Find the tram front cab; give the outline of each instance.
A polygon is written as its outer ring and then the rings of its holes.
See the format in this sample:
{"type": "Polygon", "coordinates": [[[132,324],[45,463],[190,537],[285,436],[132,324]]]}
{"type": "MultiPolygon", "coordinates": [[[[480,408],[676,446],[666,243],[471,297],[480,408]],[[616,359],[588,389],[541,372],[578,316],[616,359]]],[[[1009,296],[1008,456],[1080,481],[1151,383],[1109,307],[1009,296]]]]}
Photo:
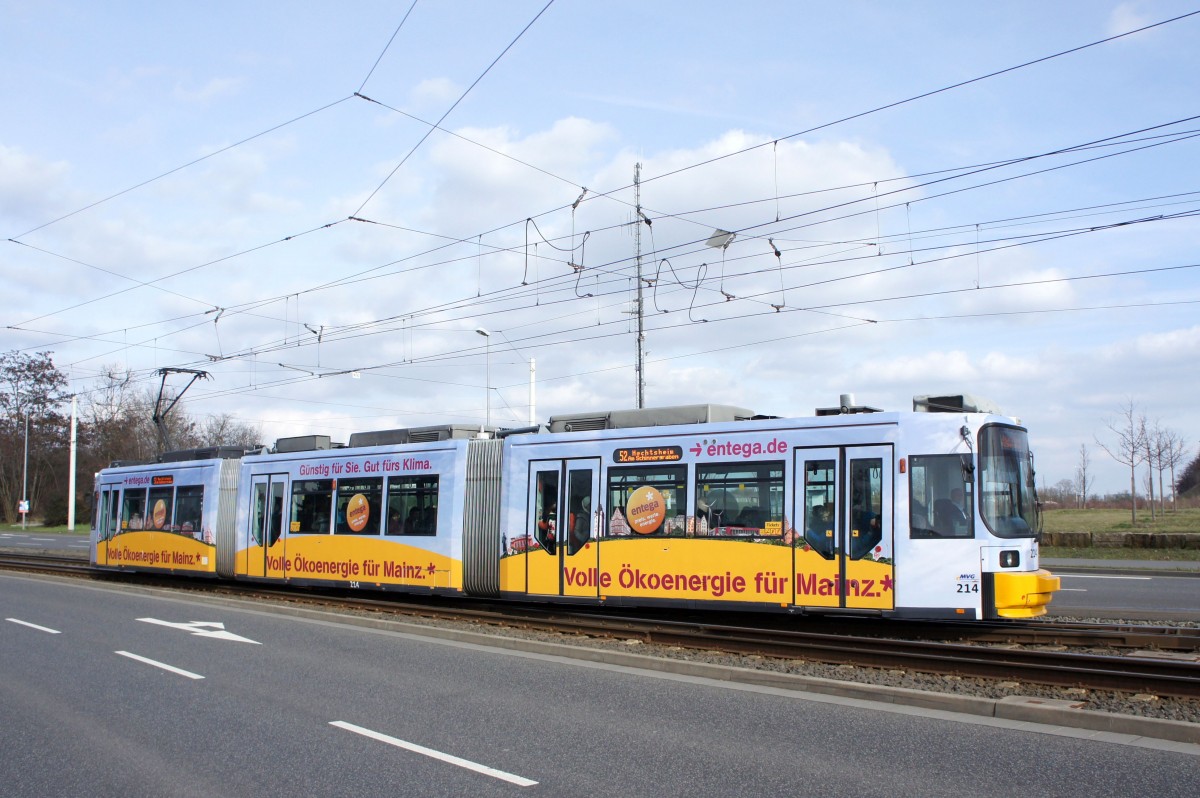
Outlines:
{"type": "Polygon", "coordinates": [[[1044,615],[1054,593],[1060,589],[1060,580],[1048,571],[1037,566],[1041,521],[1036,493],[1032,454],[1029,449],[1026,430],[1003,424],[987,424],[980,430],[978,468],[979,513],[989,539],[982,552],[985,596],[984,617],[1001,618],[1026,618],[1044,615]]]}

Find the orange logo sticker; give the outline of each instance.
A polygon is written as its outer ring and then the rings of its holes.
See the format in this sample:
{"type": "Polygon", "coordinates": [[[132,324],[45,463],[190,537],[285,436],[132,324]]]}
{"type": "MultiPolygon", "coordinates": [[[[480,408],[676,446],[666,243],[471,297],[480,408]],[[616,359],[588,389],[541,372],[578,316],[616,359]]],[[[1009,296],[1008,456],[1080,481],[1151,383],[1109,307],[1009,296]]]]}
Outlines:
{"type": "Polygon", "coordinates": [[[641,534],[650,534],[660,528],[665,518],[665,500],[661,492],[651,486],[643,486],[634,491],[630,496],[627,504],[626,513],[627,522],[634,532],[641,534]]]}
{"type": "Polygon", "coordinates": [[[155,529],[162,529],[165,525],[167,518],[167,511],[165,501],[160,499],[155,502],[152,514],[152,521],[155,529]]]}
{"type": "Polygon", "coordinates": [[[353,531],[358,532],[362,530],[366,525],[369,519],[370,511],[368,502],[366,498],[363,494],[355,494],[349,501],[347,506],[346,513],[347,523],[353,531]]]}

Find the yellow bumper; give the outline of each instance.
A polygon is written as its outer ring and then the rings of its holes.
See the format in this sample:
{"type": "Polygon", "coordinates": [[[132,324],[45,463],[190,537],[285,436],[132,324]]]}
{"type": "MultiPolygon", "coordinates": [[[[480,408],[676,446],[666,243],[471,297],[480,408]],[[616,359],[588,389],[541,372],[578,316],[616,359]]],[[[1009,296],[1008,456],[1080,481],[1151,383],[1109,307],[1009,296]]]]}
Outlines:
{"type": "Polygon", "coordinates": [[[1043,615],[1055,592],[1060,588],[1060,580],[1044,568],[1035,572],[1017,573],[996,573],[994,579],[995,611],[1000,618],[1025,618],[1043,615]]]}

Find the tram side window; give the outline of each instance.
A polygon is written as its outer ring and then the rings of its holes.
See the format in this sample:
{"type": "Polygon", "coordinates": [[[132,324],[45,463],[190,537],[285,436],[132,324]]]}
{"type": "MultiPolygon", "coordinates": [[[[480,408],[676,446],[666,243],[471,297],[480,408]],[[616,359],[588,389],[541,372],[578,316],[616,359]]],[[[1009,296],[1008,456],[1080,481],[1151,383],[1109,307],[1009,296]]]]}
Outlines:
{"type": "Polygon", "coordinates": [[[337,481],[336,516],[335,534],[378,535],[382,509],[383,477],[358,477],[351,479],[345,479],[337,481]]]}
{"type": "Polygon", "coordinates": [[[112,530],[107,526],[108,516],[108,507],[111,493],[107,490],[94,493],[93,505],[94,515],[93,527],[96,531],[98,540],[106,540],[112,536],[112,530]]]}
{"type": "Polygon", "coordinates": [[[558,503],[560,472],[557,467],[553,470],[544,470],[536,472],[535,481],[535,503],[532,520],[531,538],[533,547],[549,555],[555,555],[557,551],[557,543],[558,503]]]}
{"type": "Polygon", "coordinates": [[[851,519],[849,543],[849,554],[851,559],[858,560],[867,557],[882,541],[884,518],[882,503],[883,493],[883,482],[882,459],[877,458],[850,459],[848,467],[849,474],[851,519]]]}
{"type": "Polygon", "coordinates": [[[423,536],[432,536],[437,534],[437,520],[439,476],[410,476],[390,477],[387,482],[387,505],[388,520],[386,530],[386,535],[423,536]]]}
{"type": "Polygon", "coordinates": [[[145,528],[146,499],[147,494],[145,490],[126,490],[123,497],[121,512],[121,531],[137,531],[145,528]]]}
{"type": "Polygon", "coordinates": [[[970,457],[966,455],[915,455],[910,458],[910,536],[915,539],[924,538],[973,538],[973,495],[970,457]]]}
{"type": "Polygon", "coordinates": [[[334,480],[301,480],[293,482],[290,524],[290,534],[329,534],[334,490],[334,480]]]}
{"type": "Polygon", "coordinates": [[[805,464],[804,500],[805,504],[804,533],[805,542],[824,559],[833,560],[836,553],[835,525],[837,516],[836,507],[836,460],[807,460],[805,464]]]}
{"type": "Polygon", "coordinates": [[[202,514],[204,491],[204,485],[178,486],[176,493],[175,520],[175,531],[187,536],[194,536],[198,538],[202,531],[202,514]]]}
{"type": "Polygon", "coordinates": [[[145,520],[145,529],[166,530],[171,529],[174,487],[157,487],[150,489],[148,503],[149,513],[145,520]]]}
{"type": "MultiPolygon", "coordinates": [[[[282,521],[286,496],[286,486],[282,480],[271,479],[270,484],[270,496],[268,500],[268,484],[264,482],[255,482],[251,511],[250,532],[256,545],[270,547],[278,541],[282,533],[282,521]]],[[[300,521],[294,521],[290,528],[294,533],[300,529],[300,521]]],[[[314,502],[315,507],[320,502],[314,502]]],[[[195,535],[200,540],[200,534],[195,535]]],[[[199,534],[200,527],[196,526],[199,534]]]]}
{"type": "Polygon", "coordinates": [[[697,468],[696,503],[696,533],[720,536],[778,536],[782,535],[784,492],[784,464],[780,462],[708,465],[697,468]]]}
{"type": "Polygon", "coordinates": [[[575,555],[592,536],[592,522],[591,501],[593,469],[573,469],[568,472],[567,492],[566,541],[568,555],[575,555]]]}
{"type": "Polygon", "coordinates": [[[608,471],[607,492],[607,505],[612,511],[606,534],[610,536],[649,535],[653,534],[679,536],[686,536],[688,512],[686,498],[687,466],[679,465],[612,468],[608,471]]]}
{"type": "Polygon", "coordinates": [[[115,487],[111,492],[106,495],[110,495],[109,504],[109,519],[106,528],[106,534],[109,539],[118,534],[119,515],[120,509],[118,501],[118,493],[115,487]]]}

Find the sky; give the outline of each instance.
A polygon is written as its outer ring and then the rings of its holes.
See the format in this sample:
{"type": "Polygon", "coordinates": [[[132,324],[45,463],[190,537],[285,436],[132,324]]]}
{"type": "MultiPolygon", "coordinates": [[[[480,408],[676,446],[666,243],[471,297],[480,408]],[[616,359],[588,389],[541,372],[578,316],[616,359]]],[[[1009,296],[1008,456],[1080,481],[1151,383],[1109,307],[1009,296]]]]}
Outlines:
{"type": "MultiPolygon", "coordinates": [[[[1096,492],[1128,491],[1128,470],[1104,453],[1127,407],[1183,437],[1191,460],[1200,442],[1196,397],[1200,334],[1200,4],[1168,0],[971,3],[941,2],[580,2],[571,0],[183,3],[0,0],[0,274],[0,351],[49,352],[85,403],[103,373],[129,371],[142,389],[159,390],[159,368],[205,370],[183,399],[191,416],[228,415],[274,438],[453,423],[525,426],[534,361],[534,417],[637,406],[637,286],[641,284],[645,406],[720,403],[778,416],[807,416],[851,393],[859,405],[910,410],[913,395],[963,392],[986,397],[1029,428],[1042,486],[1074,477],[1083,445],[1096,492]]],[[[183,389],[190,376],[170,372],[167,389],[183,389]]]]}

